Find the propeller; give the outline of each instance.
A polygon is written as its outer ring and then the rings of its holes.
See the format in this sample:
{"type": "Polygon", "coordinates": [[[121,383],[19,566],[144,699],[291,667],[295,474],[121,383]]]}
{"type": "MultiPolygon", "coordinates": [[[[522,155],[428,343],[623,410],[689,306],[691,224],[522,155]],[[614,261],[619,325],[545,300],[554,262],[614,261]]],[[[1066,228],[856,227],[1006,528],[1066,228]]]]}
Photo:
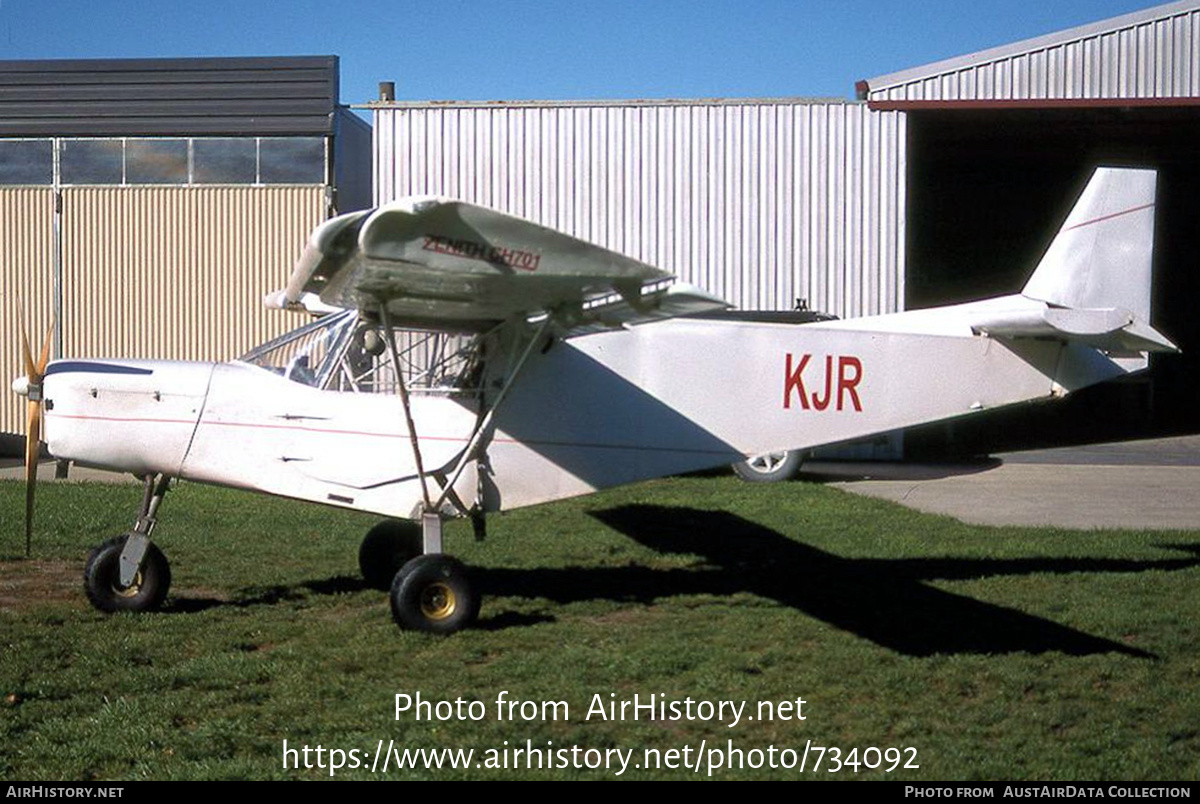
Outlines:
{"type": "Polygon", "coordinates": [[[24,385],[16,390],[28,397],[25,464],[26,495],[25,534],[26,557],[30,556],[36,480],[37,459],[39,454],[42,429],[42,383],[49,358],[53,329],[53,321],[46,333],[39,357],[35,362],[28,338],[23,327],[21,332],[22,344],[22,354],[25,370],[24,384],[19,380],[14,385],[24,385]]]}

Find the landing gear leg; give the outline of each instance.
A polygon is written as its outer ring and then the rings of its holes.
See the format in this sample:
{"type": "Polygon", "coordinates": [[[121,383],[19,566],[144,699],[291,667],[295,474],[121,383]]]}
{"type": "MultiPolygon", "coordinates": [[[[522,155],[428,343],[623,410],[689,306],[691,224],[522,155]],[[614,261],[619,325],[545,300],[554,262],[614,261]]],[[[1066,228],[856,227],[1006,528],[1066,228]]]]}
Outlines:
{"type": "Polygon", "coordinates": [[[90,553],[84,569],[84,586],[86,595],[94,607],[104,612],[157,610],[166,598],[171,578],[169,564],[160,549],[150,541],[150,535],[156,524],[156,513],[169,487],[170,478],[162,475],[148,475],[145,479],[145,492],[140,512],[132,531],[105,542],[90,553]]]}
{"type": "MultiPolygon", "coordinates": [[[[394,619],[401,628],[448,634],[470,625],[478,615],[480,597],[465,565],[442,552],[443,506],[449,502],[462,513],[467,513],[454,495],[454,488],[464,469],[473,461],[479,461],[496,413],[528,359],[548,328],[551,319],[547,318],[524,344],[519,357],[486,412],[480,416],[452,473],[445,480],[439,473],[430,473],[442,486],[442,493],[435,502],[431,496],[399,352],[386,304],[380,304],[379,315],[395,374],[423,499],[421,510],[422,555],[405,562],[392,581],[390,599],[394,619]]],[[[484,532],[481,505],[480,516],[471,515],[476,537],[481,538],[484,532]]]]}
{"type": "Polygon", "coordinates": [[[422,515],[423,554],[406,562],[394,576],[390,593],[390,602],[394,620],[401,628],[441,634],[453,633],[473,623],[478,615],[480,596],[466,566],[455,558],[441,553],[442,535],[442,517],[435,513],[426,513],[422,515]]]}

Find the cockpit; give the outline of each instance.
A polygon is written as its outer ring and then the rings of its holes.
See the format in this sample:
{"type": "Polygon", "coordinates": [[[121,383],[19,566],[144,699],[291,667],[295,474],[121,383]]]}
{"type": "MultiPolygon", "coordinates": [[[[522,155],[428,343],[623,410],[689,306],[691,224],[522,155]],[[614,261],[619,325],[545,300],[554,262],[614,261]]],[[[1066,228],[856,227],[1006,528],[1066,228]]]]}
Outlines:
{"type": "Polygon", "coordinates": [[[359,393],[397,393],[396,365],[398,361],[407,389],[415,393],[451,393],[472,390],[477,372],[478,335],[394,328],[390,339],[395,345],[395,360],[389,346],[388,334],[379,323],[363,317],[354,309],[325,316],[253,349],[238,359],[242,362],[278,374],[289,380],[323,390],[359,393]]]}

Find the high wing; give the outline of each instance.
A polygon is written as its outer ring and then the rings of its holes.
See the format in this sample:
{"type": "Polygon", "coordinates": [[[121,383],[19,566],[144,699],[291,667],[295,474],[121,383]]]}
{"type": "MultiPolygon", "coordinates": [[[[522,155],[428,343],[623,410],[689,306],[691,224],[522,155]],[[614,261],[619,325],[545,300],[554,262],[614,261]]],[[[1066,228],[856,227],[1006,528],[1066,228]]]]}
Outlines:
{"type": "Polygon", "coordinates": [[[313,295],[325,305],[374,311],[386,303],[388,316],[399,325],[479,329],[516,317],[549,313],[569,325],[598,320],[601,312],[623,323],[643,312],[650,318],[663,317],[663,302],[669,309],[697,312],[725,304],[696,290],[668,289],[669,272],[519,217],[460,201],[430,197],[411,197],[375,209],[341,215],[322,224],[314,232],[283,293],[267,297],[271,306],[303,306],[313,310],[313,295]]]}

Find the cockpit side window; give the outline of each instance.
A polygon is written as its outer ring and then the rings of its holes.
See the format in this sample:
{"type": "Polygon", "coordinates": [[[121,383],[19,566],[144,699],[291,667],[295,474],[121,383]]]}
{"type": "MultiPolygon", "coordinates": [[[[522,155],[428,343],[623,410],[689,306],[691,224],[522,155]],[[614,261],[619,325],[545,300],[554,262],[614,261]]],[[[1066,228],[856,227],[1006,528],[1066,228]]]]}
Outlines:
{"type": "MultiPolygon", "coordinates": [[[[396,329],[393,334],[404,380],[410,393],[447,393],[473,390],[476,372],[479,338],[474,335],[416,330],[396,329]]],[[[378,324],[364,321],[359,325],[350,339],[338,369],[330,378],[328,387],[333,390],[367,393],[398,393],[394,366],[384,331],[378,324]]]]}
{"type": "MultiPolygon", "coordinates": [[[[252,350],[240,360],[314,388],[353,393],[396,393],[398,389],[393,362],[385,334],[377,323],[360,318],[356,310],[329,315],[252,350]]],[[[456,393],[475,391],[480,337],[468,334],[396,329],[394,335],[398,357],[407,387],[411,393],[456,393]]]]}

